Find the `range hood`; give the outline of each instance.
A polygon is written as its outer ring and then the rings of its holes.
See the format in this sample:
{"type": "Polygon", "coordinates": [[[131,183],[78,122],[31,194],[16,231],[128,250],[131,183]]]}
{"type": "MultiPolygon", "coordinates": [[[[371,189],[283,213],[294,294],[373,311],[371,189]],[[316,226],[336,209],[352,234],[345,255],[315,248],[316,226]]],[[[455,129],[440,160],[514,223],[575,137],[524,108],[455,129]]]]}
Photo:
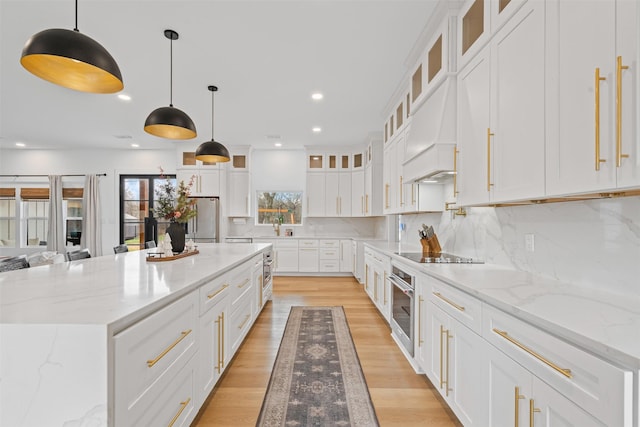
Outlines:
{"type": "Polygon", "coordinates": [[[406,141],[405,158],[403,164],[403,178],[405,182],[419,182],[425,179],[440,178],[454,174],[454,154],[456,143],[456,82],[455,77],[449,76],[436,88],[413,115],[409,127],[406,132],[406,141]]]}

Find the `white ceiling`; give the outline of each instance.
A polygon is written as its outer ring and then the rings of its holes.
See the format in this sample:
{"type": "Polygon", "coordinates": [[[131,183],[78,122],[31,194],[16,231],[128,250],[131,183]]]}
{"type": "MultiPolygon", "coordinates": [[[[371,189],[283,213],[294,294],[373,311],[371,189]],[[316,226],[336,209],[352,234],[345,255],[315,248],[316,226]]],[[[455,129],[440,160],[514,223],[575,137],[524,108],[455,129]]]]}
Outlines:
{"type": "Polygon", "coordinates": [[[57,86],[31,75],[19,63],[22,47],[31,35],[48,28],[74,29],[74,0],[0,0],[0,148],[14,148],[18,140],[31,148],[62,148],[85,147],[126,148],[137,142],[141,148],[168,148],[181,143],[150,136],[143,131],[144,120],[153,109],[169,105],[170,40],[163,36],[164,29],[174,29],[181,37],[173,43],[173,104],[188,114],[196,124],[198,135],[192,142],[203,142],[211,139],[211,95],[206,86],[213,84],[220,88],[215,95],[215,139],[226,145],[252,145],[259,148],[272,147],[275,137],[280,137],[284,148],[296,148],[306,145],[340,145],[361,143],[383,126],[385,105],[408,72],[406,60],[436,4],[436,0],[338,1],[223,1],[79,0],[78,30],[102,44],[118,62],[125,84],[124,92],[133,98],[125,103],[113,95],[86,94],[57,86]],[[313,91],[323,92],[324,100],[315,103],[310,96],[313,91]],[[324,129],[319,135],[311,132],[315,125],[324,129]]]}

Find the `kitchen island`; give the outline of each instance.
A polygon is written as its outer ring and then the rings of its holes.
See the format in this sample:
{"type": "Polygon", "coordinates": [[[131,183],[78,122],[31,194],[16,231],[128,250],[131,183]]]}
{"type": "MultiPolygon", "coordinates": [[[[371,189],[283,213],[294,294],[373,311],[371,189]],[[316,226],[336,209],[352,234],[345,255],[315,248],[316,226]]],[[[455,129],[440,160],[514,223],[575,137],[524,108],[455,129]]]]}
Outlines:
{"type": "MultiPolygon", "coordinates": [[[[198,384],[200,362],[198,352],[204,353],[205,346],[199,333],[211,301],[224,303],[227,310],[242,316],[242,334],[246,333],[259,313],[255,300],[261,276],[263,252],[271,248],[270,244],[204,244],[199,246],[199,254],[172,261],[147,263],[145,251],[111,255],[0,274],[0,426],[99,426],[128,425],[152,424],[171,412],[165,425],[175,417],[175,425],[189,425],[205,398],[198,384]],[[168,403],[158,406],[175,382],[175,392],[185,389],[187,395],[173,406],[168,403]],[[130,359],[136,355],[142,358],[131,364],[130,359]]],[[[241,341],[245,335],[227,336],[222,332],[223,339],[241,341]]],[[[233,355],[227,350],[226,363],[233,355]]]]}

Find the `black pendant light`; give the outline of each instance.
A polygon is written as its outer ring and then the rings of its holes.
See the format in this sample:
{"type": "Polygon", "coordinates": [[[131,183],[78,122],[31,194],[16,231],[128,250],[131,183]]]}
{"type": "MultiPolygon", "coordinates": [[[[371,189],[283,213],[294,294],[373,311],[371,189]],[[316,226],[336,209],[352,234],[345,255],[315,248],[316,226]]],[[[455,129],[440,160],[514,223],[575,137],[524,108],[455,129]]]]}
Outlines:
{"type": "Polygon", "coordinates": [[[181,110],[174,107],[172,103],[172,79],[173,71],[172,46],[173,40],[177,40],[179,37],[178,33],[173,30],[168,29],[164,31],[164,36],[171,40],[170,45],[170,103],[168,107],[161,107],[156,109],[150,113],[145,122],[144,129],[146,132],[159,137],[178,140],[191,139],[197,136],[195,125],[189,116],[181,110]]]}
{"type": "Polygon", "coordinates": [[[224,162],[228,162],[230,159],[229,151],[224,145],[214,140],[214,93],[219,89],[215,86],[208,86],[208,90],[212,92],[212,136],[211,140],[200,144],[196,150],[195,155],[195,159],[205,162],[211,163],[224,162]]]}
{"type": "Polygon", "coordinates": [[[83,92],[100,93],[114,93],[123,89],[122,75],[115,60],[103,46],[89,37],[80,33],[77,27],[78,4],[75,0],[75,30],[57,29],[50,29],[44,30],[32,36],[26,43],[23,49],[20,62],[24,68],[33,74],[43,79],[58,85],[83,92]]]}

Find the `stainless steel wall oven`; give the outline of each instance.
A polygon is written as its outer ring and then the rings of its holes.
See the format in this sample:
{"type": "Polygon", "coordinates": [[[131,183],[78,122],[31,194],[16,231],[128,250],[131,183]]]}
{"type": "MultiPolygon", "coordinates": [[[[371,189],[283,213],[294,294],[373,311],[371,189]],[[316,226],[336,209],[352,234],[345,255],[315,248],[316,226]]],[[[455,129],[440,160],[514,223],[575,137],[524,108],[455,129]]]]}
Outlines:
{"type": "Polygon", "coordinates": [[[415,276],[405,271],[401,267],[392,264],[392,272],[389,279],[392,284],[391,301],[391,317],[390,324],[394,335],[400,342],[409,354],[413,357],[414,351],[414,304],[415,276]]]}

